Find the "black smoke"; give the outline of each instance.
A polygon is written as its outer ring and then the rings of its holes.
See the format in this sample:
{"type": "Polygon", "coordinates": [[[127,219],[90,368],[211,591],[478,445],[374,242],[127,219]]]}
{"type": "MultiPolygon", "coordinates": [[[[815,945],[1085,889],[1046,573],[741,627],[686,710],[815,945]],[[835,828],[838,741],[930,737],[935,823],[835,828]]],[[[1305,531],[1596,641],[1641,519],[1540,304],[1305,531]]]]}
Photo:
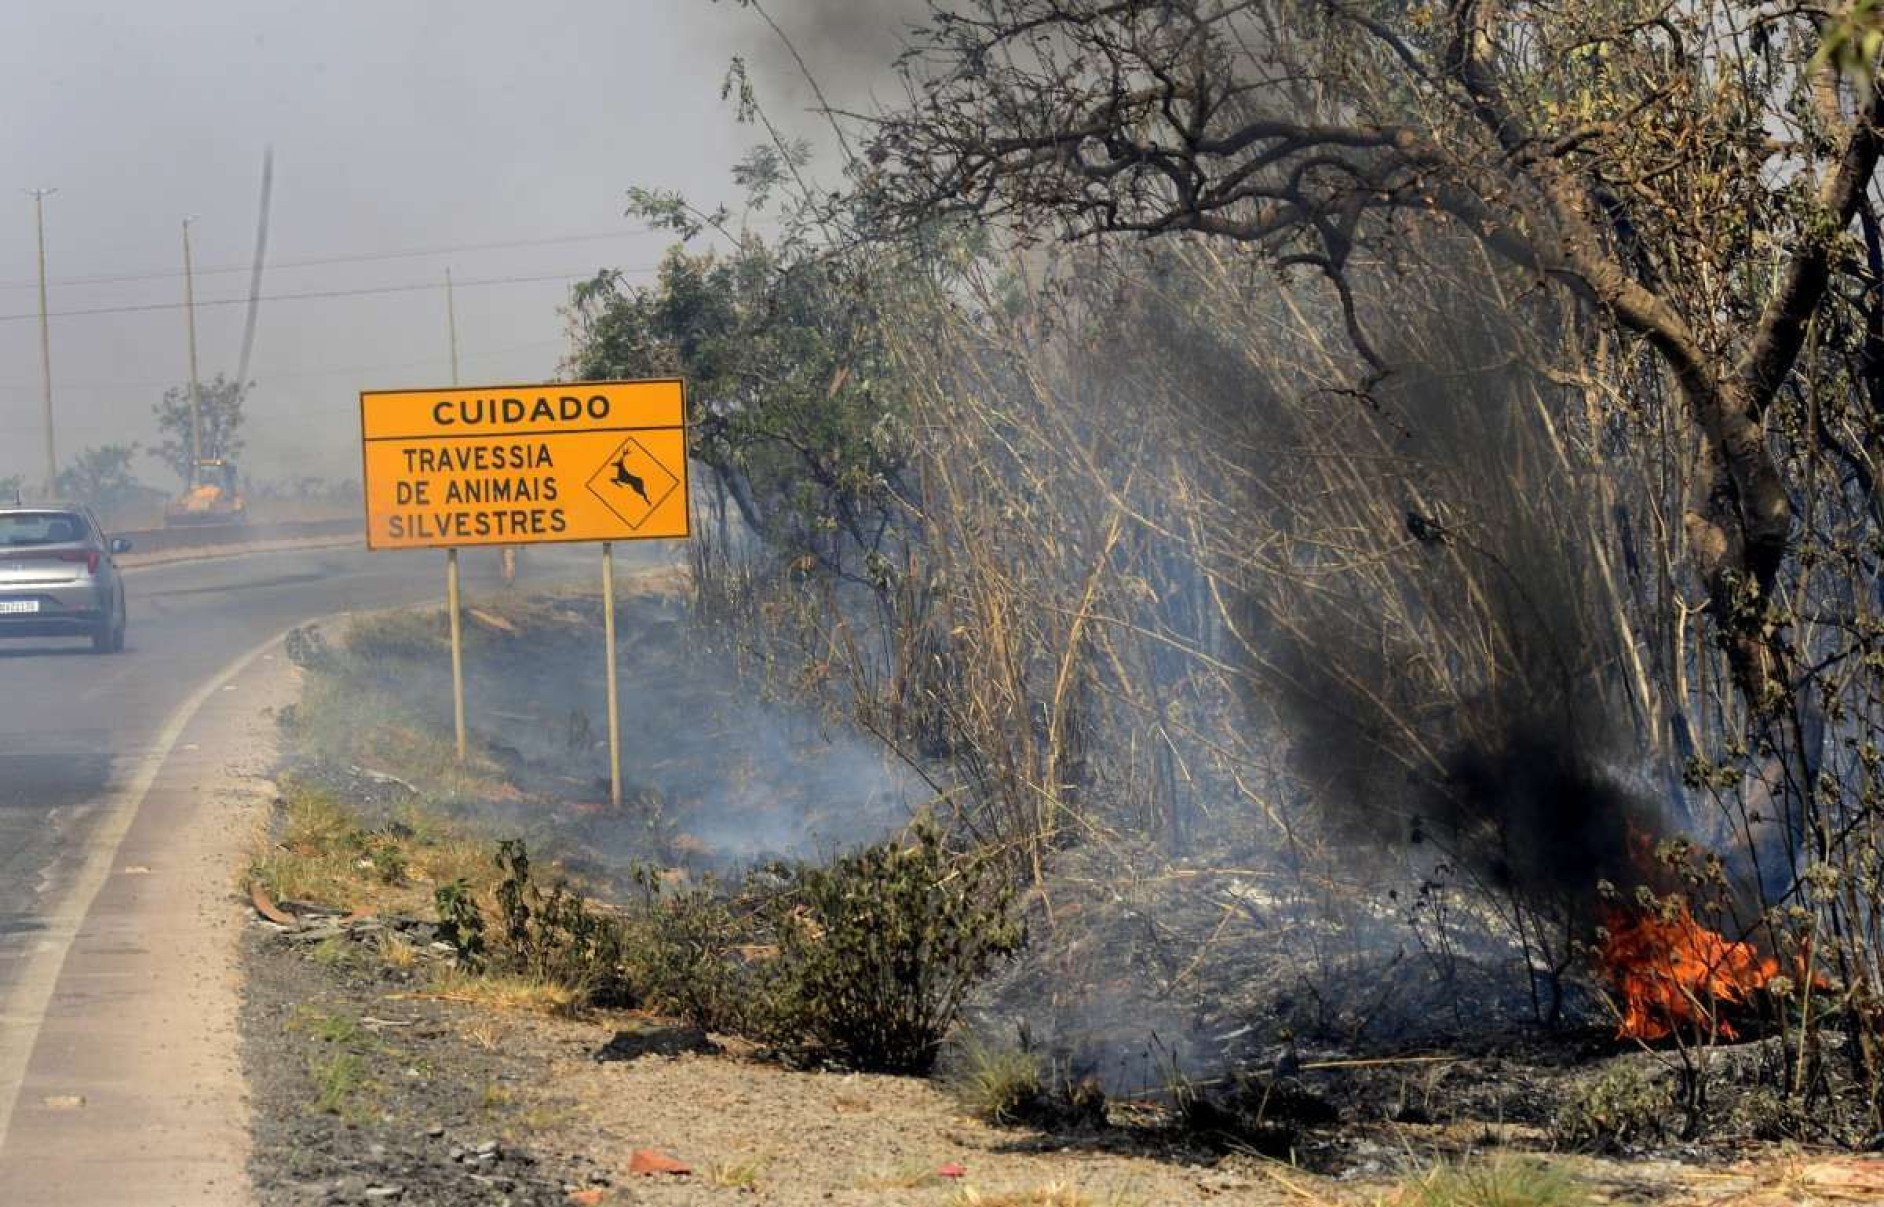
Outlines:
{"type": "Polygon", "coordinates": [[[1326,839],[1358,856],[1369,849],[1407,866],[1445,864],[1502,895],[1592,918],[1600,879],[1628,887],[1647,877],[1643,849],[1666,830],[1670,780],[1645,736],[1655,725],[1632,682],[1620,589],[1603,564],[1616,492],[1572,392],[1553,385],[1537,367],[1537,349],[1566,346],[1562,318],[1509,305],[1492,291],[1439,287],[1411,278],[1388,282],[1363,305],[1387,367],[1361,391],[1317,393],[1278,376],[1222,332],[1164,315],[1149,319],[1169,361],[1191,367],[1187,395],[1206,400],[1212,419],[1242,434],[1248,479],[1258,485],[1242,508],[1249,546],[1265,550],[1262,572],[1246,575],[1237,629],[1249,668],[1251,722],[1274,731],[1295,773],[1298,806],[1317,817],[1326,839]]]}

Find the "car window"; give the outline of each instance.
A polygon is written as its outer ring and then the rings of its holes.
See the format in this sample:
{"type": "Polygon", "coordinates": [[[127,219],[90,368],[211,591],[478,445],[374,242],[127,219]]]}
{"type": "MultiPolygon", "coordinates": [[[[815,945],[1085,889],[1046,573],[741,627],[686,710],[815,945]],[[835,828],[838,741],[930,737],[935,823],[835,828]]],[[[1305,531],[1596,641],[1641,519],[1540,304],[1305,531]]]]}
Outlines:
{"type": "Polygon", "coordinates": [[[67,512],[0,512],[0,544],[11,546],[56,544],[76,542],[85,539],[88,527],[82,516],[67,512]]]}

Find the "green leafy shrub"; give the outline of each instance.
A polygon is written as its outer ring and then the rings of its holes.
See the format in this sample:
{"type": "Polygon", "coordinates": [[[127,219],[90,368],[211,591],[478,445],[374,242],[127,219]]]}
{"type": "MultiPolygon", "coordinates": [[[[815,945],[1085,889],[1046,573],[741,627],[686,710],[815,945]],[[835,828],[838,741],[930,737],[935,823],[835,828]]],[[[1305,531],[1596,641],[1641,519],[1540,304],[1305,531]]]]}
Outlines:
{"type": "Polygon", "coordinates": [[[1662,1139],[1675,1112],[1674,1096],[1669,1086],[1639,1066],[1624,1064],[1605,1071],[1564,1102],[1553,1122],[1552,1133],[1558,1142],[1568,1147],[1598,1151],[1614,1151],[1636,1142],[1662,1139]]]}
{"type": "Polygon", "coordinates": [[[752,913],[710,881],[677,889],[665,887],[655,869],[643,867],[634,872],[643,895],[630,917],[626,975],[645,1004],[685,1019],[703,1030],[764,1036],[776,1031],[778,993],[764,933],[756,929],[752,913]]]}
{"type": "Polygon", "coordinates": [[[937,828],[926,824],[913,827],[906,841],[875,845],[821,867],[801,867],[781,903],[775,922],[786,1010],[778,1025],[803,1036],[826,1054],[858,1069],[924,1074],[933,1067],[943,1039],[975,982],[1021,945],[1021,930],[1010,914],[1012,891],[991,863],[952,859],[937,828]]]}
{"type": "Polygon", "coordinates": [[[619,914],[601,912],[560,881],[546,889],[538,883],[524,842],[507,839],[496,848],[495,911],[487,922],[473,887],[462,879],[437,888],[440,933],[468,968],[517,973],[577,990],[593,1005],[640,1005],[676,1015],[705,1030],[743,1035],[875,1071],[927,1073],[972,984],[1020,945],[1020,927],[1009,917],[1012,893],[991,865],[952,858],[934,827],[917,827],[906,841],[881,844],[821,866],[776,867],[730,891],[713,881],[676,888],[651,868],[635,873],[642,895],[619,914]]]}
{"type": "Polygon", "coordinates": [[[507,969],[574,989],[593,1005],[628,1005],[633,998],[623,971],[624,931],[618,919],[593,911],[583,897],[560,879],[545,892],[534,880],[526,846],[520,839],[500,841],[495,859],[502,878],[494,890],[502,921],[502,962],[507,969]]]}
{"type": "Polygon", "coordinates": [[[440,939],[453,947],[460,962],[473,970],[483,966],[485,954],[485,921],[477,904],[473,890],[467,880],[460,878],[438,886],[434,892],[434,901],[439,917],[440,939]]]}

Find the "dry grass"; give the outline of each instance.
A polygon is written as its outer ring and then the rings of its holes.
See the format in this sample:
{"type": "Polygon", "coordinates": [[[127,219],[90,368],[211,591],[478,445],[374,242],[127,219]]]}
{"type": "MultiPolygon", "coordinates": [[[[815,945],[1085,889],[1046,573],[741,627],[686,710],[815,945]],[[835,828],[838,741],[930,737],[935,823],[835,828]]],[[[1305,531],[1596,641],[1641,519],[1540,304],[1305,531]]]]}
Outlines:
{"type": "Polygon", "coordinates": [[[276,900],[310,901],[340,909],[377,913],[422,913],[430,910],[437,872],[467,865],[475,851],[484,850],[483,864],[489,865],[488,851],[467,835],[446,834],[435,826],[429,835],[410,827],[370,828],[358,812],[330,791],[292,778],[282,782],[279,835],[258,837],[244,873],[242,890],[257,882],[276,900]]]}
{"type": "Polygon", "coordinates": [[[965,1062],[962,1072],[952,1080],[950,1088],[965,1107],[979,1118],[1002,1124],[1018,1122],[1028,1107],[1038,1101],[1044,1089],[1044,1078],[1040,1060],[1036,1055],[1018,1047],[998,1047],[971,1041],[964,1048],[965,1062]]]}
{"type": "MultiPolygon", "coordinates": [[[[415,720],[408,705],[393,693],[363,683],[360,676],[322,673],[308,676],[294,715],[297,740],[306,750],[339,764],[394,771],[431,800],[501,799],[515,792],[503,777],[501,765],[486,752],[473,748],[465,762],[457,759],[454,735],[415,720]]],[[[363,639],[374,645],[376,627],[390,629],[407,622],[399,613],[357,622],[348,632],[348,642],[363,639]]]]}
{"type": "Polygon", "coordinates": [[[424,996],[475,1005],[495,1010],[569,1018],[582,1013],[581,993],[570,987],[534,978],[507,974],[477,974],[458,969],[445,969],[438,973],[424,996]]]}
{"type": "Polygon", "coordinates": [[[1536,1158],[1508,1156],[1488,1160],[1441,1164],[1403,1186],[1390,1201],[1397,1207],[1593,1207],[1595,1200],[1589,1190],[1564,1171],[1536,1158]]]}
{"type": "MultiPolygon", "coordinates": [[[[245,896],[250,883],[258,883],[276,900],[308,901],[346,910],[380,914],[430,915],[436,887],[462,879],[470,883],[489,912],[494,872],[491,842],[415,805],[400,810],[396,825],[371,828],[358,811],[327,789],[292,779],[282,782],[279,835],[257,837],[239,887],[245,896]]],[[[381,941],[380,956],[395,967],[411,967],[418,954],[396,936],[381,941]]]]}
{"type": "Polygon", "coordinates": [[[457,832],[442,832],[429,836],[424,829],[413,827],[418,841],[412,853],[409,873],[414,879],[436,884],[446,884],[461,879],[475,883],[489,878],[492,865],[491,845],[486,841],[457,832]]]}
{"type": "Polygon", "coordinates": [[[489,1018],[481,1018],[465,1024],[460,1029],[460,1034],[470,1043],[485,1051],[497,1051],[509,1032],[509,1028],[497,1020],[489,1018]]]}
{"type": "Polygon", "coordinates": [[[251,859],[246,878],[260,881],[277,900],[289,899],[317,901],[352,909],[366,888],[355,864],[357,853],[346,839],[359,830],[359,818],[336,797],[290,779],[281,785],[281,832],[279,840],[262,839],[251,859]]]}
{"type": "MultiPolygon", "coordinates": [[[[264,841],[252,856],[245,876],[278,900],[310,900],[335,908],[372,913],[428,917],[435,912],[434,894],[439,885],[465,880],[487,916],[493,916],[497,869],[490,844],[416,807],[406,809],[397,826],[369,830],[358,812],[327,790],[294,780],[282,784],[280,838],[264,841]]],[[[425,995],[479,1005],[493,1010],[567,1017],[581,1012],[580,990],[531,977],[448,968],[437,971],[425,995]]],[[[367,946],[342,936],[323,941],[313,952],[317,959],[334,962],[374,958],[394,968],[413,969],[425,963],[422,952],[398,934],[386,933],[367,946]]],[[[471,1040],[493,1048],[502,1033],[492,1027],[488,1036],[470,1035],[471,1040]]]]}
{"type": "Polygon", "coordinates": [[[511,1122],[526,1134],[538,1134],[559,1131],[570,1127],[583,1119],[583,1112],[567,1104],[538,1103],[519,1110],[512,1118],[511,1122]]]}
{"type": "Polygon", "coordinates": [[[706,1184],[723,1189],[746,1190],[757,1190],[767,1163],[766,1159],[761,1157],[733,1159],[711,1165],[704,1170],[702,1176],[706,1184]]]}
{"type": "Polygon", "coordinates": [[[381,936],[378,946],[378,954],[381,962],[390,968],[408,970],[416,967],[420,959],[419,949],[397,933],[387,932],[381,936]]]}
{"type": "Polygon", "coordinates": [[[910,1190],[936,1185],[943,1181],[938,1175],[934,1164],[920,1161],[904,1161],[893,1165],[871,1169],[860,1176],[854,1184],[856,1189],[869,1191],[910,1190]]]}

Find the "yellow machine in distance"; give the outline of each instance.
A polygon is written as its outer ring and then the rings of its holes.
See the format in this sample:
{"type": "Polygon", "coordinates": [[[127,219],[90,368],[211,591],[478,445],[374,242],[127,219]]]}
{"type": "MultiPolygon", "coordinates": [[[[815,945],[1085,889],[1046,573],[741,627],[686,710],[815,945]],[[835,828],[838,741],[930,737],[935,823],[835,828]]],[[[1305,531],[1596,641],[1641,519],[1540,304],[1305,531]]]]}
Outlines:
{"type": "Polygon", "coordinates": [[[239,523],[247,520],[246,502],[240,490],[236,465],[222,458],[204,458],[193,462],[192,483],[185,492],[165,507],[166,526],[239,523]]]}

